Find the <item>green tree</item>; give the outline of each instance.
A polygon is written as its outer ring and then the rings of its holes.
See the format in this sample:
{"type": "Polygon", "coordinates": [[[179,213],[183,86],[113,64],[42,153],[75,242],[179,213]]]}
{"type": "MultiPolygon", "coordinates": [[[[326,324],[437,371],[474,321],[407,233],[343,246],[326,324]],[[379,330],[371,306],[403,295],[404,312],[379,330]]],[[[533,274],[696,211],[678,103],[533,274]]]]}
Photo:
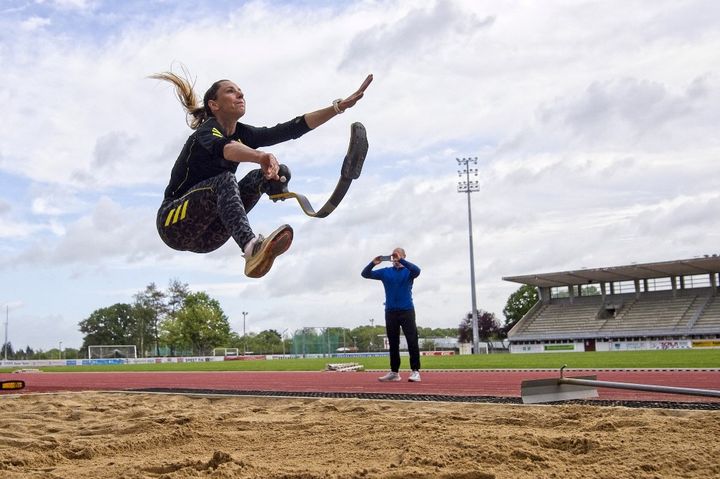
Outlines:
{"type": "Polygon", "coordinates": [[[170,283],[166,295],[166,305],[168,314],[173,315],[183,307],[185,300],[191,293],[187,284],[183,283],[176,279],[172,279],[170,283]]]}
{"type": "Polygon", "coordinates": [[[132,312],[136,324],[137,332],[137,352],[140,357],[145,357],[148,350],[152,351],[152,346],[155,342],[155,338],[157,334],[154,329],[154,324],[156,319],[154,310],[137,302],[134,303],[132,312]]]}
{"type": "Polygon", "coordinates": [[[283,346],[282,343],[282,339],[280,333],[275,330],[265,330],[261,332],[253,335],[249,339],[248,343],[249,349],[258,354],[277,354],[282,353],[283,346]]]}
{"type": "Polygon", "coordinates": [[[505,318],[505,324],[504,328],[505,332],[509,331],[539,300],[539,296],[536,288],[531,285],[523,285],[510,295],[503,311],[505,318]]]}
{"type": "Polygon", "coordinates": [[[15,353],[13,349],[11,341],[3,344],[2,348],[0,350],[0,358],[15,359],[15,353]]]}
{"type": "Polygon", "coordinates": [[[186,344],[181,331],[181,324],[175,316],[175,314],[164,319],[159,326],[159,340],[160,344],[169,349],[169,356],[175,356],[182,351],[190,351],[190,343],[186,344]]]}
{"type": "Polygon", "coordinates": [[[230,337],[230,329],[229,320],[222,310],[217,300],[211,298],[204,292],[191,293],[185,298],[183,306],[175,315],[172,322],[181,344],[190,346],[193,353],[199,355],[209,355],[214,347],[228,344],[230,337]]]}
{"type": "Polygon", "coordinates": [[[33,359],[38,360],[57,359],[57,356],[53,357],[47,352],[44,351],[39,349],[35,353],[32,358],[33,359]]]}
{"type": "Polygon", "coordinates": [[[152,344],[146,344],[144,335],[140,336],[139,352],[144,358],[146,350],[153,350],[156,356],[160,356],[159,345],[159,323],[169,311],[169,307],[166,303],[167,295],[156,287],[155,283],[151,283],[141,292],[137,293],[134,297],[135,301],[134,305],[138,319],[141,323],[140,330],[144,330],[146,324],[150,332],[150,340],[152,344]]]}
{"type": "Polygon", "coordinates": [[[82,350],[91,345],[138,345],[137,339],[142,333],[138,328],[139,323],[132,305],[124,303],[117,303],[112,306],[95,310],[90,316],[79,323],[80,332],[85,334],[83,341],[82,350]]]}
{"type": "MultiPolygon", "coordinates": [[[[381,335],[385,334],[385,326],[374,326],[364,325],[350,330],[348,334],[352,339],[352,344],[357,347],[360,351],[382,351],[383,347],[381,335]]],[[[350,343],[350,339],[348,337],[348,343],[350,343]]]]}
{"type": "Polygon", "coordinates": [[[183,307],[186,299],[191,293],[187,284],[183,283],[176,279],[170,281],[168,289],[165,295],[165,303],[164,314],[160,319],[158,323],[158,339],[159,347],[168,347],[170,356],[174,356],[181,352],[190,354],[191,349],[191,345],[185,342],[179,323],[176,317],[178,313],[183,307]]]}
{"type": "MultiPolygon", "coordinates": [[[[494,314],[483,310],[478,310],[478,328],[479,340],[483,341],[487,341],[500,338],[502,335],[502,331],[498,322],[494,314]]],[[[459,342],[470,343],[474,342],[473,341],[472,312],[468,312],[461,322],[458,328],[458,338],[459,342]]]]}
{"type": "Polygon", "coordinates": [[[62,358],[65,359],[78,359],[79,357],[79,350],[72,348],[68,347],[70,348],[63,348],[62,353],[62,358]]]}

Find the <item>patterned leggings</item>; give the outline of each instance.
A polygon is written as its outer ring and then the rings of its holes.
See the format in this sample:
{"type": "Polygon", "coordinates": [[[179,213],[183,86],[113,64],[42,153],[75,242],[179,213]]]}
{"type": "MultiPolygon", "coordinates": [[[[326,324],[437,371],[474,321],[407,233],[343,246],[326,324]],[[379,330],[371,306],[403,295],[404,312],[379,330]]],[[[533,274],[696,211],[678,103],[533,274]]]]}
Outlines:
{"type": "Polygon", "coordinates": [[[248,222],[247,214],[255,205],[268,187],[268,182],[264,177],[260,169],[250,171],[239,183],[234,174],[229,171],[200,182],[184,195],[176,200],[168,199],[163,202],[157,214],[156,224],[160,237],[170,247],[177,250],[204,253],[213,251],[225,244],[231,236],[241,249],[255,236],[248,222]]]}

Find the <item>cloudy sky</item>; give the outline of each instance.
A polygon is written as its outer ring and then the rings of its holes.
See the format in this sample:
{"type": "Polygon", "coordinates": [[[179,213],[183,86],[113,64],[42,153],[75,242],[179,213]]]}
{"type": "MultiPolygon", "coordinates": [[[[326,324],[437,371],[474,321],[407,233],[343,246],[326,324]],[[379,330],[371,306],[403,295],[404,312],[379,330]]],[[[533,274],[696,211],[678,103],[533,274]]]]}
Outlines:
{"type": "Polygon", "coordinates": [[[428,0],[354,1],[34,0],[0,0],[0,101],[3,123],[0,133],[0,307],[14,348],[79,347],[83,341],[77,325],[96,309],[127,301],[153,281],[163,289],[175,278],[219,300],[235,331],[242,333],[242,311],[247,311],[247,331],[292,331],[303,326],[355,326],[383,321],[382,284],[359,277],[369,259],[401,245],[423,272],[413,287],[419,326],[454,327],[471,308],[467,196],[458,192],[457,158],[477,157],[479,191],[471,196],[478,307],[501,315],[507,298],[519,285],[501,280],[505,276],[688,258],[719,252],[720,211],[720,3],[713,0],[531,1],[428,0]],[[243,276],[244,260],[233,241],[207,256],[172,251],[159,240],[153,221],[172,165],[190,131],[170,86],[145,77],[184,65],[192,72],[201,95],[215,79],[230,78],[244,89],[247,101],[246,124],[268,126],[325,106],[355,90],[369,72],[376,78],[358,106],[298,140],[267,149],[292,168],[291,190],[306,194],[318,208],[334,189],[352,121],[365,124],[371,146],[364,169],[339,208],[327,219],[306,218],[295,203],[263,200],[249,215],[255,232],[266,234],[286,221],[295,227],[295,244],[266,277],[254,281],[243,276]]]}

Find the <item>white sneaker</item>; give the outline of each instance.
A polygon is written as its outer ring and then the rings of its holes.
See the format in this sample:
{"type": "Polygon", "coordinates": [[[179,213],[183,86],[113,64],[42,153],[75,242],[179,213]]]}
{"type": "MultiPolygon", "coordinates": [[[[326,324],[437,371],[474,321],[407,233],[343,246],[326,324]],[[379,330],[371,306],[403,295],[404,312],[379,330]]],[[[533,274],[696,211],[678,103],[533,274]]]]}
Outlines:
{"type": "Polygon", "coordinates": [[[284,253],[291,245],[293,238],[293,229],[288,225],[284,225],[272,232],[266,239],[261,235],[249,242],[245,247],[245,275],[252,278],[259,278],[265,275],[270,269],[276,257],[284,253]]]}
{"type": "Polygon", "coordinates": [[[396,382],[401,381],[401,377],[399,373],[393,372],[392,371],[377,379],[380,381],[383,382],[396,382]]]}
{"type": "Polygon", "coordinates": [[[421,382],[421,379],[419,371],[415,370],[414,369],[408,379],[409,382],[421,382]]]}

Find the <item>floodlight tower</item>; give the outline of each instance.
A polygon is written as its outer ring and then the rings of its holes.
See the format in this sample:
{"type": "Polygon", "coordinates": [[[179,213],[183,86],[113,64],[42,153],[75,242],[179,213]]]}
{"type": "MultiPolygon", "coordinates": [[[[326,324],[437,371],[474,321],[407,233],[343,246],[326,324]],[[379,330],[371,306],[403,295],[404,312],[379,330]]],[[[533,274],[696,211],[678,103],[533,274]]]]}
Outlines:
{"type": "Polygon", "coordinates": [[[458,181],[458,193],[467,193],[469,236],[470,270],[472,313],[473,349],[474,354],[479,354],[479,337],[478,318],[476,298],[473,243],[472,226],[471,199],[471,193],[479,191],[479,180],[470,180],[471,172],[475,178],[479,175],[477,167],[470,167],[470,164],[477,165],[477,157],[473,158],[455,158],[459,166],[464,168],[457,171],[460,178],[465,177],[464,181],[458,181]]]}

